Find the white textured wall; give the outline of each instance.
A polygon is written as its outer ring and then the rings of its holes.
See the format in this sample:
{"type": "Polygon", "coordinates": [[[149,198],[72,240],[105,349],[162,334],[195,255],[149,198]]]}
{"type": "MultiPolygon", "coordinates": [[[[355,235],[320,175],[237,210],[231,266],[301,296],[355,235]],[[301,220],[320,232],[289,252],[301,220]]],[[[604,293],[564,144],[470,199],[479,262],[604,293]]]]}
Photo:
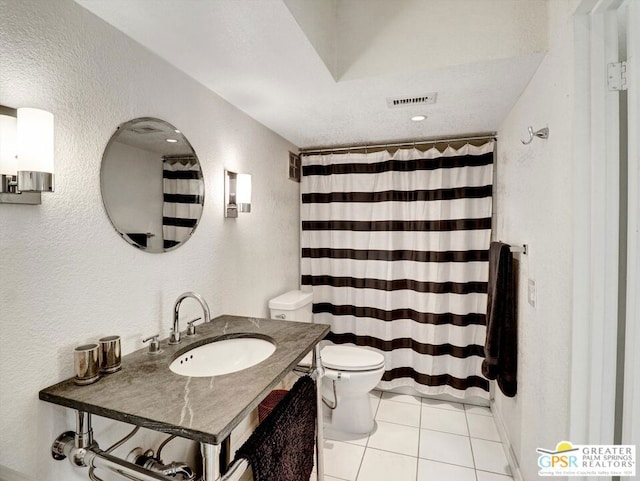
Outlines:
{"type": "Polygon", "coordinates": [[[434,70],[442,67],[522,56],[547,51],[547,22],[546,13],[548,0],[337,0],[338,27],[336,31],[337,63],[334,76],[342,80],[350,80],[369,76],[392,75],[398,72],[418,71],[427,68],[434,70]]]}
{"type": "MultiPolygon", "coordinates": [[[[86,479],[86,470],[72,468],[69,463],[52,461],[49,446],[57,434],[74,427],[72,412],[38,400],[38,390],[73,375],[72,348],[110,334],[122,335],[124,354],[140,348],[141,337],[159,332],[167,336],[173,302],[182,291],[195,290],[207,298],[213,315],[224,313],[266,316],[268,298],[299,285],[298,185],[287,179],[288,152],[293,146],[69,0],[0,0],[0,104],[13,107],[30,106],[47,109],[55,115],[56,193],[43,195],[42,206],[0,205],[0,463],[42,481],[86,479]],[[103,208],[99,186],[100,156],[118,124],[139,116],[157,116],[181,128],[201,160],[206,186],[203,217],[192,239],[174,252],[149,255],[130,246],[115,233],[103,208]],[[252,213],[233,220],[223,218],[223,171],[224,167],[254,174],[252,213]]],[[[126,425],[96,420],[96,435],[103,448],[127,430],[126,425]]]]}
{"type": "Polygon", "coordinates": [[[569,431],[569,386],[572,306],[573,176],[572,152],[574,91],[574,57],[572,15],[577,2],[573,0],[554,0],[550,6],[550,49],[527,88],[499,130],[496,195],[497,199],[497,238],[509,243],[528,243],[529,255],[519,257],[519,330],[518,395],[514,398],[506,398],[499,391],[496,395],[496,410],[505,423],[508,435],[525,480],[537,479],[537,447],[554,448],[559,441],[567,439],[569,431]],[[529,146],[521,144],[520,139],[526,139],[528,125],[536,129],[548,126],[551,132],[548,140],[535,139],[529,146]],[[537,305],[534,309],[527,302],[527,279],[535,280],[537,291],[537,305]]]}

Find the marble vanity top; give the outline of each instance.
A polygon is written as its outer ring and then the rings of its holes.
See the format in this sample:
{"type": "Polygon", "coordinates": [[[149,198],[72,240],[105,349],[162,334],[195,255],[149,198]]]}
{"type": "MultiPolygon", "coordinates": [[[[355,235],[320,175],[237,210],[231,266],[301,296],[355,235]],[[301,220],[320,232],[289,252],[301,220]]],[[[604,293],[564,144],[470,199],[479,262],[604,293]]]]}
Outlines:
{"type": "Polygon", "coordinates": [[[122,370],[105,376],[95,383],[87,386],[77,386],[72,378],[41,390],[38,396],[41,400],[139,426],[211,444],[220,444],[231,432],[298,363],[329,331],[329,325],[223,315],[214,319],[210,323],[198,325],[196,337],[183,336],[180,345],[168,345],[167,339],[161,341],[161,353],[152,355],[144,348],[122,357],[122,370]],[[169,365],[179,352],[207,338],[234,333],[253,333],[272,338],[276,344],[276,350],[270,357],[253,367],[225,375],[210,377],[186,377],[170,372],[169,365]]]}

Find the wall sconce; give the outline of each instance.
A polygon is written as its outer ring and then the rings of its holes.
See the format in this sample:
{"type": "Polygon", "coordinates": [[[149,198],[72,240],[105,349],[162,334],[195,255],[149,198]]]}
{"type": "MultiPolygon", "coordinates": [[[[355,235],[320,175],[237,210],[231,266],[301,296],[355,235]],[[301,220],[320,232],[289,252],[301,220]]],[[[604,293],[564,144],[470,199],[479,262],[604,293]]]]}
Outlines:
{"type": "Polygon", "coordinates": [[[41,203],[41,192],[54,192],[54,148],[53,115],[43,110],[31,108],[12,109],[4,106],[0,106],[0,203],[13,203],[37,205],[41,203]]]}
{"type": "Polygon", "coordinates": [[[240,174],[225,170],[225,217],[230,218],[237,218],[239,212],[248,213],[251,211],[251,174],[240,174]]]}

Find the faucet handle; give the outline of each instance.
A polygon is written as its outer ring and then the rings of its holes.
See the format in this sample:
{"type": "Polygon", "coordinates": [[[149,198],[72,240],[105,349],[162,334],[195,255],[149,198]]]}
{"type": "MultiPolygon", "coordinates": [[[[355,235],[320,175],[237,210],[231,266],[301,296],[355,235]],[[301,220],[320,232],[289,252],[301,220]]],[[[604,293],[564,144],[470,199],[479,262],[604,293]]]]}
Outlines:
{"type": "Polygon", "coordinates": [[[144,339],[141,341],[144,343],[151,341],[149,345],[149,349],[148,353],[151,354],[157,354],[161,352],[160,345],[158,339],[160,334],[156,334],[156,335],[151,336],[144,339]]]}
{"type": "Polygon", "coordinates": [[[187,322],[187,330],[186,335],[189,336],[195,336],[196,334],[196,329],[195,322],[196,322],[202,319],[202,317],[199,317],[187,322]]]}

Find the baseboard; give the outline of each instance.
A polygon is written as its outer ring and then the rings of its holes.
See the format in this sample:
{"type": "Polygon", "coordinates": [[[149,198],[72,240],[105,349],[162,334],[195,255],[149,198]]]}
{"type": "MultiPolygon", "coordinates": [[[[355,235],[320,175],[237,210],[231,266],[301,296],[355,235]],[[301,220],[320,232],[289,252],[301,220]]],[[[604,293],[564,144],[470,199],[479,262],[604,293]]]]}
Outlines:
{"type": "Polygon", "coordinates": [[[491,399],[491,409],[496,426],[502,443],[505,450],[505,454],[511,470],[514,481],[525,481],[519,468],[519,464],[516,457],[511,443],[503,420],[499,412],[495,406],[495,400],[491,399]]]}

